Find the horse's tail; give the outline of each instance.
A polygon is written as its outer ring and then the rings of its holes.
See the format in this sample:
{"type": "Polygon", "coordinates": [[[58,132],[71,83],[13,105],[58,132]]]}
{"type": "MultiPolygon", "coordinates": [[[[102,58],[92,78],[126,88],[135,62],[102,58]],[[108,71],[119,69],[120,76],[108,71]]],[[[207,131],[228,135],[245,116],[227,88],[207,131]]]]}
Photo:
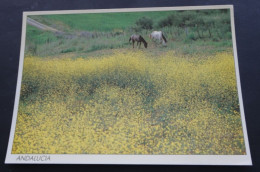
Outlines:
{"type": "Polygon", "coordinates": [[[131,41],[131,37],[130,36],[129,43],[131,41]]]}
{"type": "Polygon", "coordinates": [[[163,34],[162,32],[162,37],[165,42],[166,44],[167,42],[167,41],[164,35],[163,34]]]}

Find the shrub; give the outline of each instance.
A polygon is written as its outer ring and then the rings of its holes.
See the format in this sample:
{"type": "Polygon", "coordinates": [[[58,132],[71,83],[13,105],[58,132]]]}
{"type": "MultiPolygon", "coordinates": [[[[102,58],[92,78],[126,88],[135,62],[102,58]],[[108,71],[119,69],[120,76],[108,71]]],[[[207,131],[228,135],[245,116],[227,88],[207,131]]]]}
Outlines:
{"type": "Polygon", "coordinates": [[[136,27],[139,28],[147,30],[149,30],[153,28],[153,20],[151,18],[145,17],[141,17],[143,18],[138,19],[135,24],[136,24],[136,27]]]}
{"type": "Polygon", "coordinates": [[[76,51],[76,48],[74,47],[70,47],[72,48],[68,48],[66,49],[61,51],[61,53],[65,53],[74,52],[76,51]]]}

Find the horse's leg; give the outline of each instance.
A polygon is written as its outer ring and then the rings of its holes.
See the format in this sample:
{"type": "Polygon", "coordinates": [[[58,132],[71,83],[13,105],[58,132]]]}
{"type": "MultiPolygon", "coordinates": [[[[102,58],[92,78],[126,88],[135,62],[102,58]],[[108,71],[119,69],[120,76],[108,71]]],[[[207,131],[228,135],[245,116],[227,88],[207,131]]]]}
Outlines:
{"type": "Polygon", "coordinates": [[[155,39],[154,42],[155,47],[157,47],[157,43],[158,43],[157,39],[155,39]]]}
{"type": "Polygon", "coordinates": [[[134,49],[134,45],[135,41],[132,41],[133,47],[134,49]]]}

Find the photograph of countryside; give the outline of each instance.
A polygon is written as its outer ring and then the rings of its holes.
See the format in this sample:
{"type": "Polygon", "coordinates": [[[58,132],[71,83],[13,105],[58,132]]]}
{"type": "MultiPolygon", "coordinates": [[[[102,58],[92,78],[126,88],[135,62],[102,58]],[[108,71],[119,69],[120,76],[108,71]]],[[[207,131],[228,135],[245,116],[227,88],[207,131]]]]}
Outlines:
{"type": "Polygon", "coordinates": [[[65,14],[28,15],[26,22],[26,35],[22,78],[17,119],[12,150],[12,154],[118,154],[141,155],[246,155],[238,95],[232,39],[230,9],[204,9],[202,10],[181,10],[134,12],[120,12],[65,14]]]}

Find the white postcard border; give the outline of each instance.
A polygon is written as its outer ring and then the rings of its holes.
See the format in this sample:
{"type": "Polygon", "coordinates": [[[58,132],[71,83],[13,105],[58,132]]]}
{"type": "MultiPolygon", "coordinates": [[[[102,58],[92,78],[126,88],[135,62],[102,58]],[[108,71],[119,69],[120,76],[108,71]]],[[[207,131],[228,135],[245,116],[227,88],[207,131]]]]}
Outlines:
{"type": "Polygon", "coordinates": [[[8,164],[130,164],[173,165],[252,165],[252,163],[249,145],[246,125],[244,111],[241,88],[237,52],[234,17],[234,12],[233,5],[215,5],[211,6],[196,6],[174,7],[163,7],[141,8],[110,9],[73,10],[55,11],[45,11],[25,12],[23,13],[22,36],[21,40],[20,57],[17,84],[11,129],[5,163],[8,164]],[[240,111],[243,129],[246,151],[246,155],[110,155],[76,154],[12,154],[11,152],[14,138],[18,109],[22,76],[24,56],[26,32],[26,21],[28,15],[39,15],[62,14],[98,13],[121,12],[167,11],[170,10],[200,10],[202,9],[230,9],[231,24],[233,48],[237,84],[240,107],[240,111]]]}

